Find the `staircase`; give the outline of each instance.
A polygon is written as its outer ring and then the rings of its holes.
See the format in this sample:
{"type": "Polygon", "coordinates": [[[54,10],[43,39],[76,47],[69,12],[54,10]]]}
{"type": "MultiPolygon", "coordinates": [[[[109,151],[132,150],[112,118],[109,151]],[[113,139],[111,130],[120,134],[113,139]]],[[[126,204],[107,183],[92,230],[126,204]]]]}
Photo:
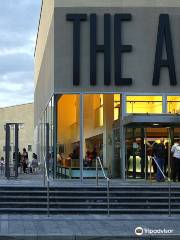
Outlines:
{"type": "MultiPolygon", "coordinates": [[[[168,200],[169,193],[167,185],[139,185],[135,185],[115,186],[110,188],[110,214],[168,214],[168,200]]],[[[50,214],[107,214],[107,196],[106,187],[93,187],[82,186],[78,187],[50,187],[50,214]]],[[[46,188],[42,187],[2,186],[0,188],[0,214],[47,214],[47,193],[46,188]]],[[[180,186],[173,184],[171,191],[171,214],[180,214],[180,186]]]]}

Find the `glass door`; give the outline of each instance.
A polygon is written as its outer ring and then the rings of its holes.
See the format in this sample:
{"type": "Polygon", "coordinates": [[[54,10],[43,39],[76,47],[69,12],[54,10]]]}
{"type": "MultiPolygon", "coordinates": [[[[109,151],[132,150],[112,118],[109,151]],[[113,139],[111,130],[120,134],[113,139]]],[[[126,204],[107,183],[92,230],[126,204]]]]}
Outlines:
{"type": "Polygon", "coordinates": [[[141,179],[145,178],[145,155],[144,136],[145,135],[144,128],[128,127],[126,130],[125,134],[126,138],[125,143],[126,141],[125,152],[126,152],[125,157],[126,163],[125,161],[126,171],[126,178],[129,179],[141,179]]]}
{"type": "Polygon", "coordinates": [[[145,128],[145,138],[144,142],[145,144],[146,158],[146,162],[145,179],[150,180],[156,180],[157,168],[157,166],[154,160],[153,151],[154,145],[160,143],[160,142],[164,144],[165,148],[164,163],[161,169],[164,174],[168,177],[170,177],[170,170],[171,172],[170,165],[170,158],[171,138],[171,128],[169,127],[162,127],[156,126],[158,127],[151,127],[145,128]]]}
{"type": "Polygon", "coordinates": [[[165,154],[164,165],[162,170],[166,176],[170,177],[171,171],[171,162],[170,158],[171,156],[170,151],[172,143],[173,135],[172,128],[168,127],[156,126],[149,127],[145,127],[141,128],[137,127],[127,127],[125,133],[125,143],[126,141],[125,149],[126,155],[125,153],[126,176],[127,179],[139,179],[154,180],[156,179],[157,167],[154,161],[153,156],[153,147],[155,143],[163,142],[165,146],[165,154]]]}

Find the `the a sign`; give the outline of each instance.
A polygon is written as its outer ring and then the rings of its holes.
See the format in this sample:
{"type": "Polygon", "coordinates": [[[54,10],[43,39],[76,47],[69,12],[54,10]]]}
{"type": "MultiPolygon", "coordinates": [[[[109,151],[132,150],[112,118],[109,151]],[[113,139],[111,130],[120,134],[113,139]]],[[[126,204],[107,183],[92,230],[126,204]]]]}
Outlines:
{"type": "MultiPolygon", "coordinates": [[[[77,86],[80,85],[80,80],[81,78],[80,73],[81,61],[80,57],[81,45],[81,23],[89,20],[90,38],[90,85],[97,85],[97,78],[96,80],[97,73],[97,54],[104,54],[104,85],[112,85],[111,73],[112,69],[111,64],[111,42],[112,38],[111,33],[111,26],[112,14],[104,14],[104,44],[97,44],[97,14],[91,14],[90,15],[84,14],[67,14],[66,17],[67,21],[73,22],[73,84],[77,86]]],[[[177,83],[172,41],[169,14],[160,14],[158,27],[155,53],[154,67],[154,71],[152,75],[152,85],[159,85],[159,83],[161,72],[161,68],[167,68],[169,73],[170,85],[176,85],[177,83]],[[166,57],[163,58],[163,48],[166,52],[166,57]]],[[[127,78],[123,77],[122,68],[123,54],[130,53],[134,50],[132,45],[127,45],[122,42],[122,25],[124,21],[132,21],[133,16],[129,13],[124,13],[122,14],[116,14],[112,17],[114,17],[114,77],[115,75],[114,84],[117,86],[130,86],[133,82],[133,78],[127,78]]]]}

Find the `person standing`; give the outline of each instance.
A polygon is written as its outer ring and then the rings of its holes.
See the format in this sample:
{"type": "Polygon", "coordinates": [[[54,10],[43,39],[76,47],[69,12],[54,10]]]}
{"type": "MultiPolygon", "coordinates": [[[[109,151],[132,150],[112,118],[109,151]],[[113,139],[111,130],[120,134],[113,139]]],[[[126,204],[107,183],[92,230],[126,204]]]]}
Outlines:
{"type": "Polygon", "coordinates": [[[0,169],[2,175],[4,173],[5,165],[4,157],[1,157],[0,162],[0,169]]]}
{"type": "Polygon", "coordinates": [[[172,163],[172,178],[173,182],[176,182],[176,178],[178,178],[178,182],[180,182],[180,139],[178,139],[174,144],[171,149],[171,153],[173,154],[172,163]]]}
{"type": "Polygon", "coordinates": [[[165,144],[165,157],[164,170],[165,175],[168,176],[168,165],[169,151],[169,144],[167,141],[165,144]]]}
{"type": "Polygon", "coordinates": [[[25,148],[23,148],[22,158],[22,162],[23,172],[26,173],[28,173],[26,171],[28,164],[28,154],[25,148]]]}
{"type": "Polygon", "coordinates": [[[34,152],[33,154],[33,157],[31,165],[32,172],[34,175],[37,171],[38,167],[38,161],[37,156],[34,152]]]}
{"type": "Polygon", "coordinates": [[[157,166],[157,172],[156,177],[157,181],[163,181],[165,180],[163,174],[161,173],[164,173],[164,169],[165,157],[165,148],[163,138],[162,140],[161,138],[160,143],[154,144],[153,149],[153,153],[155,162],[157,166]]]}

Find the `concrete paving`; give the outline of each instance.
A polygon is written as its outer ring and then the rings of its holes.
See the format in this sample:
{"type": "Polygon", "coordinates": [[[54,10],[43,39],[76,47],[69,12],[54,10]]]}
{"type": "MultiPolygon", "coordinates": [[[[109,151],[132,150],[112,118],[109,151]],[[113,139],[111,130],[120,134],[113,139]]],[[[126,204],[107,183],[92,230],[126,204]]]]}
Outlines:
{"type": "MultiPolygon", "coordinates": [[[[17,179],[13,179],[7,180],[4,176],[0,176],[0,186],[40,186],[40,187],[44,185],[44,179],[43,175],[23,174],[21,174],[17,179]]],[[[60,179],[54,180],[50,178],[50,186],[60,187],[64,187],[64,186],[68,187],[75,186],[87,186],[91,187],[96,186],[96,179],[85,179],[82,181],[79,179],[60,179]]],[[[125,186],[142,186],[147,185],[152,186],[150,185],[157,186],[166,186],[170,183],[168,182],[157,182],[154,180],[150,181],[142,180],[143,179],[135,180],[126,180],[114,179],[110,179],[110,186],[114,187],[125,186]]],[[[99,186],[107,186],[107,181],[104,179],[99,179],[99,186]]],[[[173,186],[180,186],[179,182],[173,183],[175,182],[171,182],[172,187],[173,186]]]]}
{"type": "Polygon", "coordinates": [[[26,215],[0,215],[0,239],[57,239],[62,240],[70,239],[74,240],[93,239],[93,240],[98,239],[143,239],[180,239],[180,216],[175,216],[169,217],[165,215],[157,216],[152,215],[148,216],[128,215],[111,216],[89,215],[84,216],[76,215],[61,215],[46,217],[48,216],[26,215]],[[140,226],[144,232],[140,237],[135,234],[135,229],[140,226]]]}

